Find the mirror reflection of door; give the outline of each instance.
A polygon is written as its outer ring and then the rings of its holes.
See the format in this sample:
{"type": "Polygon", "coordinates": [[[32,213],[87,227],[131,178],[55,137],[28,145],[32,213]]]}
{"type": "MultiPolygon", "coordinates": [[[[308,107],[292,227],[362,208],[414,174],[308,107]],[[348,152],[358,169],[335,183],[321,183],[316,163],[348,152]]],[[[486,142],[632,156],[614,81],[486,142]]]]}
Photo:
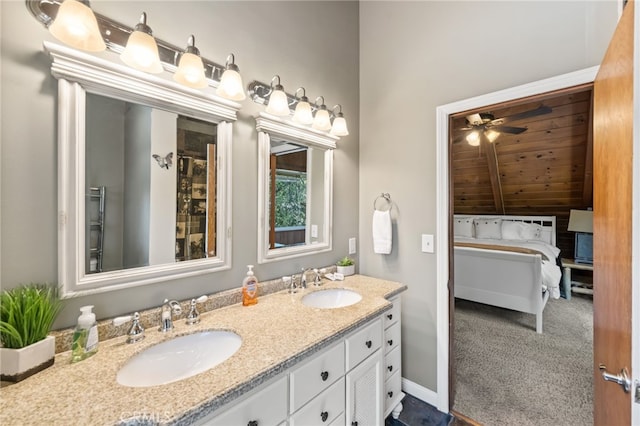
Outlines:
{"type": "Polygon", "coordinates": [[[216,256],[216,161],[217,125],[159,109],[94,94],[86,93],[85,205],[85,273],[91,274],[216,256]]]}
{"type": "Polygon", "coordinates": [[[307,240],[306,228],[307,223],[308,187],[308,148],[289,142],[271,140],[269,192],[269,247],[272,249],[306,244],[307,240]]]}

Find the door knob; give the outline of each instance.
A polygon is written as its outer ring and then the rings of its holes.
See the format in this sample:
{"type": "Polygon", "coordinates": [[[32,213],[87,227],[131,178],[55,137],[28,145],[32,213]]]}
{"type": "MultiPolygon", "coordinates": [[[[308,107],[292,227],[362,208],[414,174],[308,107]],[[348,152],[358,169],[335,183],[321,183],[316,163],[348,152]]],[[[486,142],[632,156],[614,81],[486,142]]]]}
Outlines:
{"type": "Polygon", "coordinates": [[[603,379],[606,381],[610,381],[618,384],[622,386],[625,392],[630,392],[631,386],[631,381],[626,367],[621,369],[620,374],[617,375],[606,372],[606,366],[603,364],[599,364],[599,368],[602,374],[603,379]]]}

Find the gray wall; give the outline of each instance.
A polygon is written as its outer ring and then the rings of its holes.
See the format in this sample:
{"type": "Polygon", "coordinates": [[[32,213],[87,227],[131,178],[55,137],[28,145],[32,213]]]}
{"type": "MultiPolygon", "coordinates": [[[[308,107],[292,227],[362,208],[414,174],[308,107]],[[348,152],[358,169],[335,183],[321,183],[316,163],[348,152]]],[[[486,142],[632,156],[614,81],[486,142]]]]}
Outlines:
{"type": "Polygon", "coordinates": [[[448,342],[436,342],[436,255],[420,252],[420,233],[436,233],[436,139],[435,110],[437,106],[599,64],[615,26],[617,15],[616,2],[561,1],[465,2],[455,1],[403,2],[367,2],[360,3],[360,111],[361,115],[360,154],[360,273],[401,281],[410,288],[403,296],[403,377],[436,392],[436,346],[448,342]],[[373,254],[371,236],[372,201],[382,192],[389,192],[395,204],[393,253],[387,256],[373,254]]]}
{"type": "MultiPolygon", "coordinates": [[[[227,55],[233,51],[245,83],[255,79],[268,83],[274,74],[279,74],[286,90],[291,93],[299,86],[304,86],[310,99],[323,94],[329,107],[341,102],[352,135],[342,138],[335,156],[334,229],[334,252],[264,265],[256,265],[255,271],[259,279],[266,280],[299,271],[301,267],[312,267],[331,264],[347,253],[349,236],[356,236],[358,227],[358,116],[359,89],[358,82],[358,4],[354,2],[228,2],[179,1],[131,2],[93,0],[91,4],[96,11],[132,27],[137,22],[142,11],[146,11],[155,36],[177,45],[185,45],[190,34],[195,34],[197,46],[205,57],[223,64],[227,55]]],[[[42,40],[55,41],[46,29],[29,14],[23,1],[1,1],[1,108],[2,114],[1,145],[1,286],[6,289],[27,282],[57,282],[57,216],[56,81],[49,73],[50,61],[42,49],[42,40]]],[[[246,264],[256,264],[257,248],[257,136],[254,117],[264,108],[247,99],[242,104],[233,132],[232,210],[233,214],[233,268],[228,271],[194,278],[151,285],[68,300],[55,327],[72,326],[79,313],[79,306],[92,303],[99,319],[160,305],[165,297],[182,299],[240,286],[246,273],[246,264]]],[[[120,61],[115,54],[108,52],[103,55],[120,61]]]]}

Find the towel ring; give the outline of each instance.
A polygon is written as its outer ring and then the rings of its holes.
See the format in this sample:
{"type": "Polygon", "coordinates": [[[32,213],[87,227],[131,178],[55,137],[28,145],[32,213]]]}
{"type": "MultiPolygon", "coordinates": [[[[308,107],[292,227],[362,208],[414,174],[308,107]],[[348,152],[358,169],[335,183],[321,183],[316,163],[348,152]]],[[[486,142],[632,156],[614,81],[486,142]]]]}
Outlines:
{"type": "Polygon", "coordinates": [[[376,205],[379,199],[383,199],[386,201],[388,209],[384,210],[380,210],[382,211],[391,210],[392,206],[392,203],[391,198],[389,193],[381,193],[374,201],[373,203],[374,211],[380,209],[377,209],[376,205]]]}

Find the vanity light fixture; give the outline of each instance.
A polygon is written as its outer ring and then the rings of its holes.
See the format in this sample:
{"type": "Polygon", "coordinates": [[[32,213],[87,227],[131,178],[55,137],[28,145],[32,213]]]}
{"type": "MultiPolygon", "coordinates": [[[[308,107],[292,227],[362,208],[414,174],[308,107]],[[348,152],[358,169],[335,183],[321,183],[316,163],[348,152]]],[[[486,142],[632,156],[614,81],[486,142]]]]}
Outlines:
{"type": "Polygon", "coordinates": [[[204,67],[199,51],[195,46],[195,39],[194,35],[190,35],[188,39],[187,46],[184,52],[180,57],[177,71],[173,75],[174,80],[186,86],[194,88],[203,88],[208,85],[205,74],[204,67]]]}
{"type": "Polygon", "coordinates": [[[330,133],[336,136],[345,136],[349,135],[347,124],[342,112],[342,107],[339,103],[333,107],[334,118],[330,133]],[[335,112],[335,108],[339,108],[337,115],[335,112]]]}
{"type": "Polygon", "coordinates": [[[144,11],[141,15],[139,23],[136,25],[134,30],[130,35],[126,44],[125,50],[121,53],[121,58],[125,63],[133,68],[150,73],[157,74],[162,72],[163,68],[159,58],[158,47],[155,40],[152,35],[152,29],[146,24],[147,16],[144,11]]]}
{"type": "Polygon", "coordinates": [[[288,116],[290,112],[288,103],[288,99],[283,87],[280,83],[280,77],[276,74],[271,81],[271,92],[269,96],[269,100],[266,108],[266,112],[274,115],[281,116],[288,116]],[[274,87],[274,82],[277,78],[277,83],[274,87]]]}
{"type": "Polygon", "coordinates": [[[241,75],[239,73],[239,69],[235,62],[235,58],[232,52],[227,56],[225,70],[221,77],[219,86],[216,90],[216,94],[227,99],[238,101],[244,100],[246,97],[241,75]]]}
{"type": "Polygon", "coordinates": [[[315,101],[316,105],[316,110],[315,115],[312,126],[313,128],[318,130],[327,131],[331,129],[331,123],[329,114],[327,110],[323,96],[318,96],[315,101]],[[322,98],[322,102],[318,107],[318,100],[322,98]]]}
{"type": "Polygon", "coordinates": [[[308,125],[312,123],[314,119],[312,113],[311,106],[309,103],[308,97],[306,95],[306,91],[304,87],[301,87],[296,90],[295,95],[297,103],[293,117],[293,120],[299,123],[308,125]],[[302,89],[302,97],[298,98],[297,94],[302,89]]]}
{"type": "Polygon", "coordinates": [[[49,27],[50,33],[56,38],[62,42],[72,47],[85,51],[98,52],[106,49],[106,45],[100,33],[96,17],[90,7],[76,0],[65,0],[60,6],[55,19],[49,27]]]}
{"type": "Polygon", "coordinates": [[[471,131],[466,137],[466,139],[469,145],[474,146],[479,146],[480,144],[480,135],[478,131],[471,131]]]}

